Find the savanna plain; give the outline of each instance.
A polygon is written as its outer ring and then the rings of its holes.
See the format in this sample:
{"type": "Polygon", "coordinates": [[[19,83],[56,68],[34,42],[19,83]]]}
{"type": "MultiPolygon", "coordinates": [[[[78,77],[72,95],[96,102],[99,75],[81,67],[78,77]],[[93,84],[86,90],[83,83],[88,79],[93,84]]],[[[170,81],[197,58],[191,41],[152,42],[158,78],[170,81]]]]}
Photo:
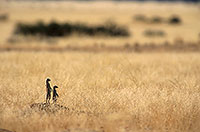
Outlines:
{"type": "Polygon", "coordinates": [[[135,2],[131,3],[95,2],[62,2],[55,4],[55,2],[42,3],[16,2],[1,2],[1,7],[0,12],[8,14],[8,20],[0,21],[1,32],[0,47],[0,128],[9,130],[14,132],[143,132],[147,131],[158,132],[170,131],[171,132],[200,132],[200,56],[199,51],[194,50],[187,51],[187,46],[181,51],[160,50],[137,52],[139,51],[101,50],[95,52],[95,48],[101,45],[103,49],[110,46],[129,47],[136,42],[140,45],[145,45],[149,43],[156,45],[160,45],[167,42],[170,46],[179,42],[179,46],[187,44],[198,46],[199,40],[200,27],[198,23],[200,19],[198,15],[200,12],[198,5],[179,3],[139,3],[135,2]],[[44,38],[29,36],[22,36],[14,35],[13,32],[16,23],[20,21],[29,23],[41,20],[48,22],[52,20],[61,21],[82,22],[90,24],[96,24],[112,20],[119,24],[126,25],[132,34],[128,37],[119,37],[115,38],[111,37],[75,35],[61,38],[44,38]],[[51,79],[51,86],[57,85],[59,97],[56,103],[59,108],[43,109],[37,109],[37,107],[30,107],[34,104],[45,102],[46,90],[45,81],[47,77],[51,79]],[[165,22],[153,24],[135,20],[133,16],[138,15],[138,12],[149,17],[161,15],[165,20],[174,13],[180,17],[182,21],[180,25],[170,25],[165,22]],[[166,36],[155,36],[147,37],[143,35],[143,30],[149,29],[154,30],[161,30],[165,32],[166,36]],[[50,47],[54,49],[74,45],[79,47],[92,46],[90,50],[61,50],[44,50],[50,47]],[[38,52],[35,48],[41,49],[38,52]]]}

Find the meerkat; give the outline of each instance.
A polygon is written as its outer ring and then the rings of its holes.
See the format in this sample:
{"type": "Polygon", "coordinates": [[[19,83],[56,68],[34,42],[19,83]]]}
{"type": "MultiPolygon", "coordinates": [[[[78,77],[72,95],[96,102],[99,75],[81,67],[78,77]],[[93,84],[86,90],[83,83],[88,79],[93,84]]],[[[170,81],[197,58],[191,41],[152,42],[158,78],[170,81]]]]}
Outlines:
{"type": "Polygon", "coordinates": [[[56,88],[57,88],[59,87],[55,86],[53,88],[53,101],[55,104],[57,100],[57,96],[58,98],[59,96],[57,93],[56,88]]]}
{"type": "Polygon", "coordinates": [[[48,77],[46,80],[46,89],[47,93],[46,98],[46,103],[49,104],[50,102],[52,89],[49,82],[51,81],[48,77]]]}

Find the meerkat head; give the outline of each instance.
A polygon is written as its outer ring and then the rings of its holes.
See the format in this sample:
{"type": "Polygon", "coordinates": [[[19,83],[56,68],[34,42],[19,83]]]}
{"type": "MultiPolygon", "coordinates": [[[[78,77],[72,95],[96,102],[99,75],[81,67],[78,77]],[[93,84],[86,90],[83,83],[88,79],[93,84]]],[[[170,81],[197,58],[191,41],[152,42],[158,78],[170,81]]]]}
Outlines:
{"type": "Polygon", "coordinates": [[[47,78],[46,81],[47,82],[51,81],[50,78],[47,78]]]}
{"type": "Polygon", "coordinates": [[[53,88],[56,89],[54,88],[58,88],[58,86],[54,86],[53,88]]]}

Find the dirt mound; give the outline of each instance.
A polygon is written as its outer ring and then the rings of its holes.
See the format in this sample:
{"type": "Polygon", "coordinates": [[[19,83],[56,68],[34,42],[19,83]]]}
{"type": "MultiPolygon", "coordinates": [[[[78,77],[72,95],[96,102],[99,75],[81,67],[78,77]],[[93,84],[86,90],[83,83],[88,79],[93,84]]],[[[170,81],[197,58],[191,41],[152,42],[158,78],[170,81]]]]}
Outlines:
{"type": "Polygon", "coordinates": [[[36,111],[42,111],[50,113],[54,113],[60,111],[69,111],[69,108],[62,105],[57,104],[53,104],[41,103],[34,103],[30,105],[30,108],[36,111]]]}
{"type": "Polygon", "coordinates": [[[0,127],[0,132],[12,132],[12,131],[4,129],[1,129],[0,127]]]}
{"type": "Polygon", "coordinates": [[[73,129],[68,129],[60,132],[101,132],[99,131],[87,129],[75,128],[71,128],[73,129]]]}

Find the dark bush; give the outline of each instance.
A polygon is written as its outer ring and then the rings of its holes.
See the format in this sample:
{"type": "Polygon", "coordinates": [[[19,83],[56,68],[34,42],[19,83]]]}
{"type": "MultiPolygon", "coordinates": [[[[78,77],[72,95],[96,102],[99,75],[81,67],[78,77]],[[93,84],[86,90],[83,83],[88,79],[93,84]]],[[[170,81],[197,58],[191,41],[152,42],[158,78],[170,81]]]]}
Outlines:
{"type": "Polygon", "coordinates": [[[8,14],[0,14],[0,21],[4,21],[8,20],[8,14]]]}
{"type": "Polygon", "coordinates": [[[139,14],[134,16],[134,20],[140,22],[150,24],[160,24],[162,23],[175,24],[173,25],[177,24],[181,24],[181,22],[182,22],[180,17],[176,15],[172,15],[172,16],[166,19],[162,17],[158,16],[146,17],[145,15],[141,15],[139,14]]]}
{"type": "Polygon", "coordinates": [[[151,22],[149,23],[158,24],[163,22],[163,18],[162,18],[158,16],[156,16],[152,17],[149,21],[151,22]]]}
{"type": "Polygon", "coordinates": [[[169,24],[180,24],[181,23],[181,19],[177,16],[175,15],[170,18],[169,19],[169,24]]]}
{"type": "Polygon", "coordinates": [[[155,24],[162,23],[163,22],[163,18],[158,16],[152,16],[151,18],[144,16],[146,15],[139,14],[134,16],[134,20],[139,22],[150,23],[155,24]]]}
{"type": "Polygon", "coordinates": [[[148,37],[162,37],[166,35],[164,31],[160,30],[155,30],[149,29],[144,31],[144,35],[148,37]]]}
{"type": "Polygon", "coordinates": [[[134,18],[136,21],[145,22],[147,21],[147,17],[146,16],[141,14],[138,14],[134,16],[134,18]]]}
{"type": "Polygon", "coordinates": [[[27,24],[21,23],[16,25],[15,33],[17,34],[28,35],[33,35],[33,36],[37,35],[44,36],[55,37],[68,36],[75,33],[77,34],[93,36],[110,36],[114,37],[121,36],[129,36],[129,31],[124,27],[122,27],[112,23],[108,23],[100,25],[94,26],[89,26],[84,24],[78,23],[74,24],[70,23],[62,23],[52,22],[48,24],[44,24],[43,22],[39,22],[35,24],[27,24]]]}

